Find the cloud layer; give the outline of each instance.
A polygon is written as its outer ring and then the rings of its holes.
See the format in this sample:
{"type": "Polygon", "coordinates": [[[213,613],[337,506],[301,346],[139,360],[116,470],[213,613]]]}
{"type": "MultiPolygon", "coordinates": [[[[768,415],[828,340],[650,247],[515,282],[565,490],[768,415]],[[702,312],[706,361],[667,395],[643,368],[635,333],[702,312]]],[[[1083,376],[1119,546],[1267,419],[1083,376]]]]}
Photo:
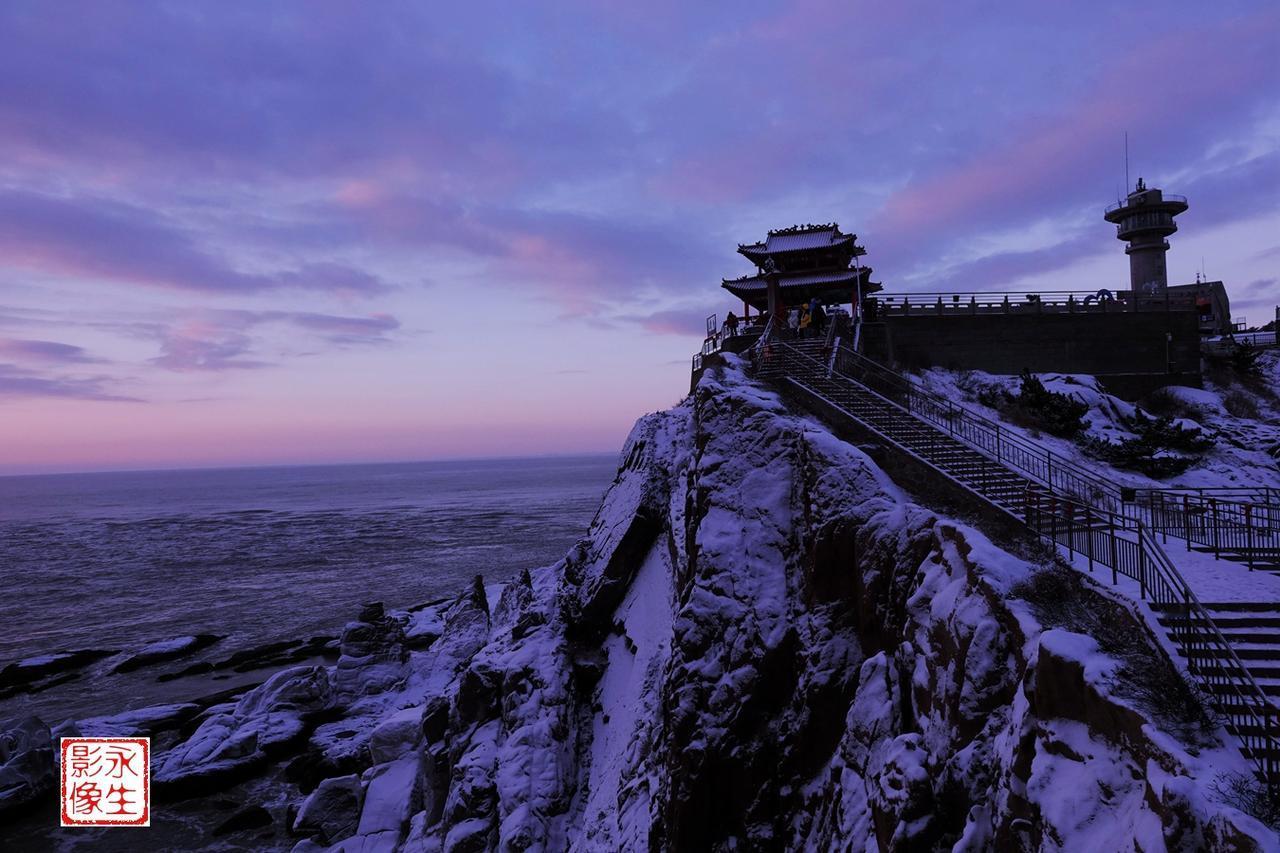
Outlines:
{"type": "Polygon", "coordinates": [[[1149,7],[1022,4],[993,13],[984,4],[796,2],[602,4],[588,0],[556,5],[292,2],[198,6],[107,1],[58,6],[22,1],[0,6],[0,339],[0,390],[7,398],[160,399],[180,382],[260,389],[285,369],[299,382],[335,357],[377,358],[385,376],[405,362],[459,363],[472,356],[453,336],[424,336],[441,315],[492,312],[462,324],[524,332],[528,344],[551,349],[569,342],[533,331],[557,318],[612,330],[625,350],[629,335],[696,343],[705,314],[727,310],[718,279],[748,271],[733,246],[794,222],[838,220],[867,245],[877,278],[893,289],[1007,289],[1034,275],[1074,288],[1080,268],[1125,270],[1121,247],[1099,215],[1123,183],[1122,139],[1130,133],[1133,172],[1192,198],[1170,257],[1173,270],[1195,270],[1199,260],[1178,249],[1202,234],[1233,234],[1213,246],[1212,265],[1254,315],[1274,300],[1275,240],[1256,242],[1280,216],[1280,6],[1258,0],[1212,6],[1184,1],[1149,7]]]}

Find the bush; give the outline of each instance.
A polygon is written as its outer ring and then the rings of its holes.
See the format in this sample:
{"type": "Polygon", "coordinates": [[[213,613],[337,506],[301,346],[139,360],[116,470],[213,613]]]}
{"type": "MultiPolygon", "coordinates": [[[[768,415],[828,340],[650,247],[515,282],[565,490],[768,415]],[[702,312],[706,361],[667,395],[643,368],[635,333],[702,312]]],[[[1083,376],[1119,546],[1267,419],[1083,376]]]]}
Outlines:
{"type": "Polygon", "coordinates": [[[1047,628],[1060,628],[1090,636],[1098,642],[1100,651],[1119,661],[1121,666],[1115,685],[1116,691],[1162,722],[1179,737],[1191,742],[1204,742],[1211,738],[1217,723],[1211,704],[1199,686],[1187,679],[1155,644],[1148,630],[1124,607],[1091,588],[1081,573],[1058,561],[1014,586],[1010,594],[1028,602],[1040,623],[1047,628]]]}
{"type": "Polygon", "coordinates": [[[1220,801],[1253,817],[1273,828],[1280,828],[1280,803],[1259,780],[1249,775],[1233,772],[1217,776],[1212,784],[1211,789],[1220,801]]]}
{"type": "Polygon", "coordinates": [[[1088,405],[1066,394],[1048,391],[1037,377],[1028,371],[1022,371],[1020,392],[1015,395],[996,386],[991,386],[980,391],[976,397],[982,404],[1000,411],[1012,422],[1042,430],[1058,437],[1070,438],[1083,432],[1085,428],[1083,417],[1088,411],[1088,405]]]}
{"type": "Polygon", "coordinates": [[[1165,415],[1173,417],[1179,417],[1194,418],[1200,415],[1195,406],[1189,404],[1167,388],[1160,388],[1148,395],[1142,403],[1147,412],[1157,415],[1165,415]]]}
{"type": "Polygon", "coordinates": [[[1239,418],[1258,419],[1260,415],[1260,410],[1255,399],[1245,392],[1237,388],[1233,388],[1222,396],[1223,406],[1229,414],[1239,418]]]}
{"type": "Polygon", "coordinates": [[[1237,344],[1233,349],[1229,357],[1231,369],[1239,376],[1257,377],[1261,375],[1262,369],[1259,361],[1262,355],[1263,350],[1246,341],[1237,344]]]}
{"type": "Polygon", "coordinates": [[[1262,373],[1262,366],[1260,362],[1264,350],[1247,341],[1233,342],[1225,352],[1220,351],[1205,354],[1205,359],[1213,375],[1221,376],[1225,374],[1243,379],[1258,378],[1262,373]]]}
{"type": "Polygon", "coordinates": [[[1089,436],[1079,443],[1086,452],[1116,467],[1138,471],[1154,478],[1161,479],[1180,474],[1199,461],[1201,455],[1214,446],[1215,440],[1197,427],[1181,427],[1173,422],[1173,418],[1167,415],[1150,418],[1138,407],[1133,418],[1124,421],[1126,427],[1137,434],[1135,438],[1114,442],[1089,436]]]}

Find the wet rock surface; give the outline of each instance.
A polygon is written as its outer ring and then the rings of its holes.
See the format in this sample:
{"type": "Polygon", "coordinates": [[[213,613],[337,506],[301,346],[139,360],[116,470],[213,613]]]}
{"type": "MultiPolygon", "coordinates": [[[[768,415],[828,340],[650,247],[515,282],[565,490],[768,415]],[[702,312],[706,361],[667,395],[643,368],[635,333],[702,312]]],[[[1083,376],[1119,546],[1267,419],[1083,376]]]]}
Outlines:
{"type": "Polygon", "coordinates": [[[113,672],[129,672],[148,666],[193,654],[222,640],[222,636],[210,634],[195,635],[180,637],[151,644],[131,655],[114,667],[113,672]]]}
{"type": "Polygon", "coordinates": [[[23,660],[8,665],[0,670],[0,700],[23,692],[41,690],[78,677],[76,671],[105,658],[118,654],[118,650],[87,649],[57,653],[23,660]]]}

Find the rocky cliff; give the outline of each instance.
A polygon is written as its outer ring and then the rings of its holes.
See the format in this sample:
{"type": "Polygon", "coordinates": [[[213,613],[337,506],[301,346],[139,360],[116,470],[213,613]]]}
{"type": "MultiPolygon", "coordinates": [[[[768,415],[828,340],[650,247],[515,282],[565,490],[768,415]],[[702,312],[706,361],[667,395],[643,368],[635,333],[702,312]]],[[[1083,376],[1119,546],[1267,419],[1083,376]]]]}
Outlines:
{"type": "Polygon", "coordinates": [[[274,834],[260,843],[310,850],[643,850],[766,849],[861,850],[1246,850],[1280,848],[1273,831],[1236,808],[1230,792],[1247,786],[1247,768],[1163,653],[1133,607],[1029,546],[998,547],[971,526],[939,516],[900,491],[864,454],[751,381],[731,362],[708,374],[685,403],[636,424],[590,533],[559,564],[525,574],[496,592],[479,584],[458,598],[404,614],[372,607],[345,631],[338,666],[288,669],[238,701],[209,710],[157,763],[157,788],[189,797],[287,762],[288,794],[273,806],[274,834]]]}

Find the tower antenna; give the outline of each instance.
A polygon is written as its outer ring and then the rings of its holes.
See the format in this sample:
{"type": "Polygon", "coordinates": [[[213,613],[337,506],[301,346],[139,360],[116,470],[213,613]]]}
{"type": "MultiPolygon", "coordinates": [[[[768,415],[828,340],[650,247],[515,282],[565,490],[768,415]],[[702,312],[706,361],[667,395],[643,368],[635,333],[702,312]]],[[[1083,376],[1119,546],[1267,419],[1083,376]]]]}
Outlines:
{"type": "Polygon", "coordinates": [[[1125,180],[1126,194],[1129,190],[1129,158],[1128,135],[1127,129],[1124,134],[1125,173],[1125,180]]]}

